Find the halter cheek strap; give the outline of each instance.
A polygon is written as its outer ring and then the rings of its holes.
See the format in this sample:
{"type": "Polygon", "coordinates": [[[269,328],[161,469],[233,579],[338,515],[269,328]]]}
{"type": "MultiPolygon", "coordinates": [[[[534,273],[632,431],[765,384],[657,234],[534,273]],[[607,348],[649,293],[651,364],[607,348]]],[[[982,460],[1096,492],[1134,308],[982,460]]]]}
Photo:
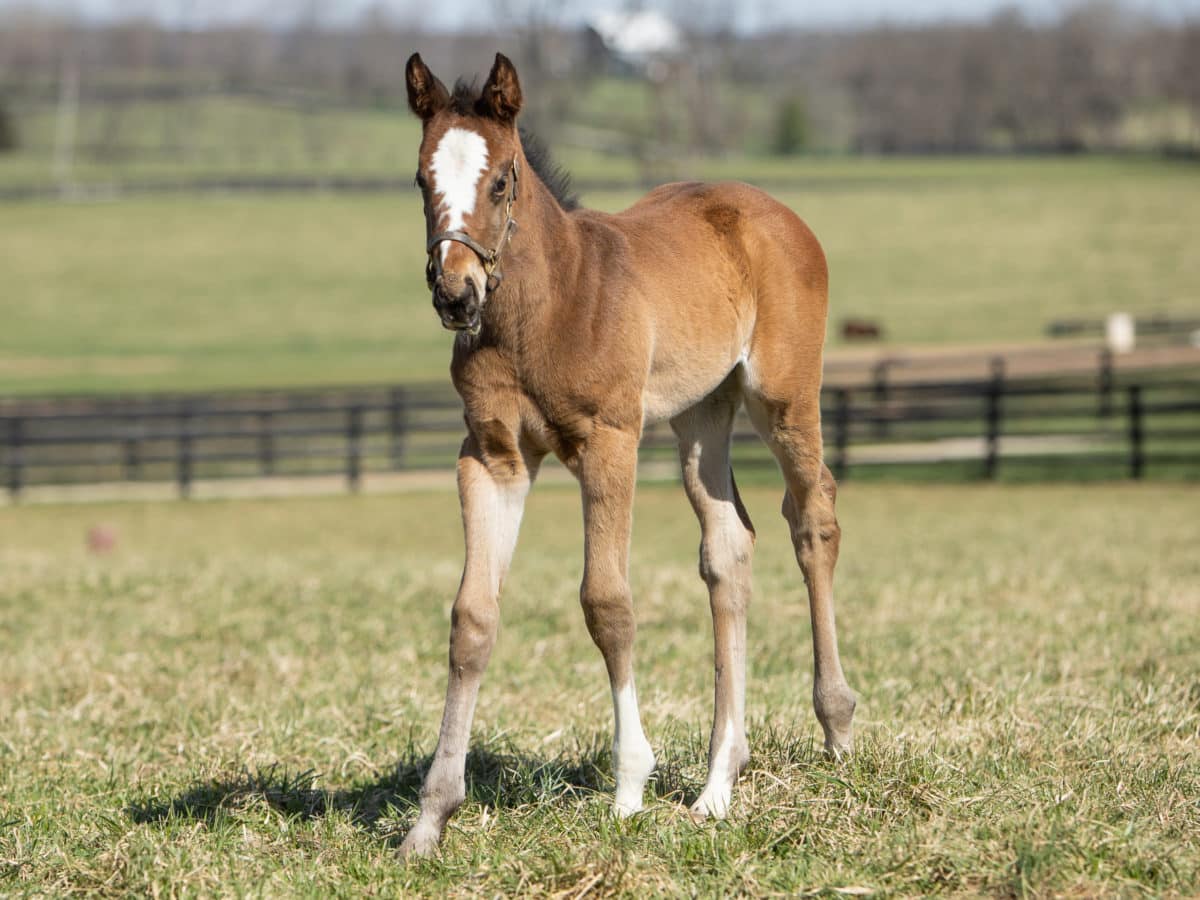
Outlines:
{"type": "Polygon", "coordinates": [[[514,157],[510,170],[510,187],[506,203],[505,216],[505,223],[495,248],[490,249],[485,247],[463,230],[454,230],[442,232],[432,235],[427,242],[427,258],[426,273],[427,283],[432,291],[440,274],[440,267],[435,252],[438,246],[445,241],[454,241],[463,244],[469,248],[479,257],[487,276],[484,301],[499,285],[502,279],[502,274],[498,269],[500,256],[517,224],[512,215],[518,189],[518,163],[514,157]]]}

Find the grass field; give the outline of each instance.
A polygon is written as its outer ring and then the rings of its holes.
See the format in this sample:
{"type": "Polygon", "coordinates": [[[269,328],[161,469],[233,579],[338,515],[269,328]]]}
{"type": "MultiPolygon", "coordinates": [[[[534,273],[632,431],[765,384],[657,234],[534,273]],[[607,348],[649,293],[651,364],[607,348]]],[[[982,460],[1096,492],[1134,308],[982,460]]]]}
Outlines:
{"type": "Polygon", "coordinates": [[[402,867],[393,850],[413,818],[419,778],[434,742],[443,686],[448,615],[461,555],[456,506],[450,493],[308,500],[0,509],[0,883],[0,894],[200,895],[527,894],[781,894],[1195,895],[1200,889],[1200,559],[1195,552],[1198,490],[1178,487],[899,487],[850,484],[843,492],[839,622],[848,677],[860,695],[858,753],[843,764],[823,760],[811,704],[809,626],[774,489],[752,488],[746,497],[760,535],[750,624],[752,759],[728,823],[694,826],[681,808],[701,787],[712,682],[707,604],[695,568],[696,526],[678,489],[644,488],[639,496],[632,576],[640,631],[637,664],[647,730],[661,763],[647,812],[623,824],[608,818],[610,705],[600,657],[587,638],[576,598],[581,538],[573,490],[535,491],[504,601],[502,634],[482,694],[469,765],[469,800],[450,827],[441,858],[402,867]],[[101,558],[84,552],[85,530],[106,522],[120,535],[116,552],[101,558]]]}
{"type": "MultiPolygon", "coordinates": [[[[83,204],[33,203],[0,206],[0,393],[175,389],[445,378],[450,339],[433,316],[422,277],[423,225],[415,194],[394,196],[172,197],[83,204]]],[[[1050,319],[1075,316],[1100,317],[1110,311],[1197,313],[1200,261],[1192,240],[1200,230],[1200,180],[1193,165],[1111,160],[828,160],[705,163],[696,167],[697,176],[789,180],[796,186],[775,192],[809,221],[827,248],[832,274],[832,319],[861,315],[881,321],[891,342],[974,342],[1037,339],[1050,319]]],[[[598,208],[616,210],[630,203],[636,195],[599,193],[583,198],[598,208]]]]}
{"type": "MultiPolygon", "coordinates": [[[[250,97],[198,95],[181,100],[119,104],[82,103],[75,127],[78,144],[71,176],[82,181],[131,180],[233,174],[393,174],[419,139],[420,123],[405,110],[384,110],[313,107],[308,109],[250,97]]],[[[54,147],[58,110],[51,104],[28,109],[18,120],[22,145],[15,154],[0,158],[0,185],[43,184],[55,182],[54,147]]]]}
{"type": "MultiPolygon", "coordinates": [[[[68,178],[90,183],[240,175],[392,175],[408,168],[420,127],[400,97],[354,106],[342,99],[297,91],[222,93],[202,81],[179,85],[186,94],[168,99],[146,97],[115,102],[83,95],[74,124],[74,150],[68,178]]],[[[650,158],[649,171],[710,172],[725,167],[720,161],[692,157],[696,124],[683,104],[655,100],[647,86],[618,77],[569,84],[570,104],[543,111],[542,126],[552,119],[552,138],[563,161],[584,180],[637,179],[648,171],[635,157],[638,148],[650,158]]],[[[708,101],[724,134],[724,151],[742,157],[729,160],[744,178],[746,166],[790,170],[796,159],[770,159],[777,137],[782,96],[727,81],[710,86],[708,101]]],[[[0,187],[56,184],[64,174],[56,170],[55,149],[60,120],[57,102],[11,99],[19,141],[15,151],[0,155],[0,187]]],[[[1128,109],[1118,129],[1120,146],[1149,151],[1167,145],[1190,146],[1195,130],[1186,104],[1157,102],[1128,109]]],[[[819,154],[850,153],[854,128],[851,110],[845,109],[810,122],[807,150],[819,154]]],[[[171,87],[136,76],[108,85],[122,92],[171,87]]],[[[87,86],[102,95],[106,85],[91,79],[87,86]]],[[[537,125],[536,111],[530,112],[526,124],[537,125]]]]}
{"type": "MultiPolygon", "coordinates": [[[[421,127],[399,97],[397,106],[348,106],[336,99],[283,91],[270,95],[199,92],[167,100],[147,98],[116,103],[83,96],[74,125],[74,153],[69,177],[82,182],[125,181],[231,175],[393,175],[409,168],[421,127]]],[[[666,141],[686,147],[690,131],[685,110],[677,105],[656,103],[647,88],[624,79],[598,79],[588,86],[573,86],[568,122],[554,121],[558,132],[584,128],[561,155],[583,179],[635,179],[641,172],[632,146],[666,141]],[[597,135],[606,146],[631,148],[629,153],[596,152],[597,135]]],[[[56,184],[55,150],[60,111],[55,102],[17,104],[18,149],[0,156],[0,187],[56,184]]],[[[715,99],[726,112],[723,117],[738,151],[758,155],[768,150],[773,138],[775,113],[771,98],[757,91],[722,84],[715,99]]],[[[813,135],[816,150],[839,149],[833,135],[813,135]]]]}

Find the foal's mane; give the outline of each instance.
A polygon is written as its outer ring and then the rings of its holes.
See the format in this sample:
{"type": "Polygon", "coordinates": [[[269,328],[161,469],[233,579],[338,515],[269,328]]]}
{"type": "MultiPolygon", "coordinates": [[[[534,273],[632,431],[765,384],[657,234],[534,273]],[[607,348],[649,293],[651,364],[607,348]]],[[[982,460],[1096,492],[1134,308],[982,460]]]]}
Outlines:
{"type": "MultiPolygon", "coordinates": [[[[554,161],[545,143],[529,130],[522,127],[518,131],[526,160],[533,171],[548,189],[561,208],[567,211],[578,209],[580,205],[578,196],[571,187],[571,174],[554,161]]],[[[455,84],[449,107],[456,113],[464,116],[485,114],[481,93],[475,80],[458,79],[455,84]]]]}

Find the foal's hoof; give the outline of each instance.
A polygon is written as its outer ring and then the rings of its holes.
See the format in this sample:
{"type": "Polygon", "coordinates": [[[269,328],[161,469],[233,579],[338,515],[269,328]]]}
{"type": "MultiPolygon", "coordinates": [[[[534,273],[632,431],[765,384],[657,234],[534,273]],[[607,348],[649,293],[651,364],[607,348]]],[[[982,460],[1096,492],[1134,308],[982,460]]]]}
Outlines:
{"type": "Polygon", "coordinates": [[[824,745],[826,754],[831,758],[839,761],[852,755],[853,747],[853,743],[851,738],[848,734],[844,737],[832,738],[827,738],[824,745]]]}
{"type": "Polygon", "coordinates": [[[690,814],[693,821],[700,823],[710,819],[721,820],[727,817],[731,802],[731,789],[726,789],[706,787],[700,796],[690,808],[690,814]]]}
{"type": "Polygon", "coordinates": [[[826,755],[832,760],[838,762],[846,759],[852,755],[852,748],[850,744],[840,745],[826,746],[825,751],[826,755]]]}
{"type": "Polygon", "coordinates": [[[612,813],[618,819],[627,819],[642,811],[643,807],[639,801],[635,804],[631,803],[624,803],[620,801],[615,801],[612,807],[612,813]]]}
{"type": "Polygon", "coordinates": [[[403,860],[411,860],[431,856],[437,849],[441,835],[432,829],[426,828],[418,824],[406,836],[399,850],[399,857],[403,860]]]}
{"type": "Polygon", "coordinates": [[[841,684],[814,690],[813,698],[815,711],[824,733],[824,744],[826,753],[837,760],[851,753],[853,733],[853,719],[857,703],[855,695],[847,685],[841,684]]]}

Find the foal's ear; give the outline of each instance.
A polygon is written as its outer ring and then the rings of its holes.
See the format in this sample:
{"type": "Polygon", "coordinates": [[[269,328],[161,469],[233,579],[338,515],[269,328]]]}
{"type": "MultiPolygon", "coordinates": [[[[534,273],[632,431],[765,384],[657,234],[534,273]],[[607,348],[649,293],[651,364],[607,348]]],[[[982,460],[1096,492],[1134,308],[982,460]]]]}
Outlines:
{"type": "Polygon", "coordinates": [[[444,85],[425,64],[418,53],[413,53],[406,65],[406,82],[409,105],[412,112],[426,122],[449,103],[449,93],[444,85]]]}
{"type": "Polygon", "coordinates": [[[521,108],[522,102],[522,94],[516,70],[511,61],[501,53],[497,53],[490,73],[482,92],[482,99],[493,116],[501,122],[510,123],[514,121],[521,108]]]}

